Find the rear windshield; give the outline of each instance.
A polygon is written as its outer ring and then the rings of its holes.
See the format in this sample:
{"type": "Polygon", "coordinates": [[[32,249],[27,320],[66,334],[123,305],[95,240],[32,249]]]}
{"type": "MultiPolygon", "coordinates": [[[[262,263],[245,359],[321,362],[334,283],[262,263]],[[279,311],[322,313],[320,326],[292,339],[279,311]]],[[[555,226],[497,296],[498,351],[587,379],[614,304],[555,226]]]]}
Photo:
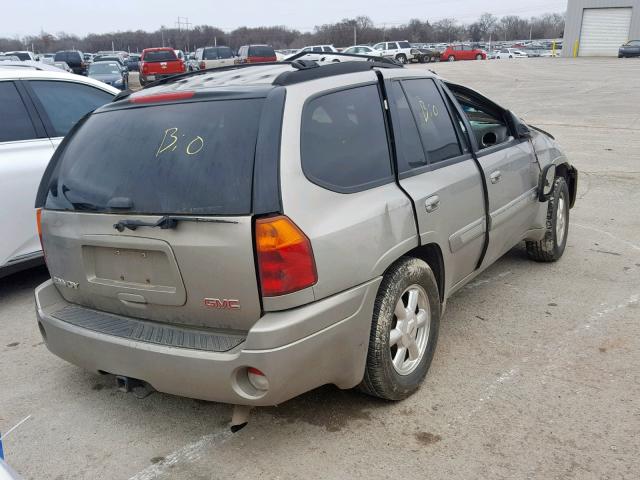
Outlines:
{"type": "Polygon", "coordinates": [[[248,56],[263,57],[275,57],[275,52],[273,48],[268,46],[250,46],[249,49],[248,56]]]}
{"type": "Polygon", "coordinates": [[[124,109],[93,114],[69,142],[52,173],[45,205],[47,209],[105,212],[113,211],[146,214],[190,214],[235,215],[251,213],[252,183],[255,148],[259,121],[264,99],[239,99],[163,105],[124,109]]]}
{"type": "Polygon", "coordinates": [[[167,50],[165,51],[150,51],[143,54],[142,60],[146,62],[159,62],[177,60],[175,53],[171,50],[167,50]]]}
{"type": "Polygon", "coordinates": [[[225,59],[232,58],[233,54],[232,55],[232,50],[228,47],[212,47],[210,48],[205,48],[203,52],[203,59],[206,60],[225,59]]]}

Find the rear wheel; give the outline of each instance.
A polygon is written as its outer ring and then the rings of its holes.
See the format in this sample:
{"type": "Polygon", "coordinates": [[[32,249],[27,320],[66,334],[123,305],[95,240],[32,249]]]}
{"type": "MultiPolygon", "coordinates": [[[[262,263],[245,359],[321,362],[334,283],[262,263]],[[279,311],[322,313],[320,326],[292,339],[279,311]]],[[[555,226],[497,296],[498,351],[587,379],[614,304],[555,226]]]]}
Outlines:
{"type": "Polygon", "coordinates": [[[453,62],[457,59],[455,57],[454,55],[450,55],[448,58],[448,61],[453,62]]]}
{"type": "Polygon", "coordinates": [[[412,394],[421,384],[430,366],[434,354],[437,341],[440,315],[440,302],[437,283],[433,273],[427,263],[419,259],[404,256],[392,266],[385,275],[380,286],[375,302],[364,378],[359,387],[365,393],[388,400],[401,400],[412,394]]]}
{"type": "Polygon", "coordinates": [[[479,55],[476,55],[476,60],[482,60],[483,58],[481,54],[477,54],[479,55]]]}
{"type": "Polygon", "coordinates": [[[397,59],[400,63],[405,64],[407,63],[407,59],[406,55],[402,54],[400,54],[396,56],[396,61],[397,59]]]}
{"type": "Polygon", "coordinates": [[[548,204],[545,235],[543,239],[537,242],[527,241],[526,246],[527,253],[530,259],[540,262],[554,262],[561,258],[566,246],[569,224],[569,193],[567,183],[563,177],[557,177],[554,182],[554,186],[551,197],[548,204]]]}

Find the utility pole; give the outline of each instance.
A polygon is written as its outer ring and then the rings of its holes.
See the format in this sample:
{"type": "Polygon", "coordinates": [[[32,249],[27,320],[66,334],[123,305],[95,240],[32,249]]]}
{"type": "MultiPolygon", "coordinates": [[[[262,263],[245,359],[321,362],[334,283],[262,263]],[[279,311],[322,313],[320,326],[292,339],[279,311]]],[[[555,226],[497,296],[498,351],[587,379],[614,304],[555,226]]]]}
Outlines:
{"type": "Polygon", "coordinates": [[[192,24],[189,21],[188,17],[182,17],[178,16],[178,20],[175,23],[180,33],[182,30],[183,25],[184,26],[187,33],[187,50],[189,50],[189,28],[192,24]]]}
{"type": "Polygon", "coordinates": [[[532,23],[530,26],[530,31],[529,40],[531,43],[532,39],[532,23]]]}
{"type": "Polygon", "coordinates": [[[161,29],[162,43],[162,47],[165,47],[164,32],[164,27],[162,24],[161,29]]]}
{"type": "Polygon", "coordinates": [[[354,25],[353,30],[354,39],[353,42],[354,45],[357,45],[357,25],[354,25]]]}

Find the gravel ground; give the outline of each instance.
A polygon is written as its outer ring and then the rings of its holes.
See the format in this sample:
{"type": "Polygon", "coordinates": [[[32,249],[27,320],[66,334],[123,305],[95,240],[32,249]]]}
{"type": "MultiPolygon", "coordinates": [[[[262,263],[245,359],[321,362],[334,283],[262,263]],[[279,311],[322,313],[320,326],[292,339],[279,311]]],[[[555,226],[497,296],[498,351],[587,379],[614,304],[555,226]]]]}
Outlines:
{"type": "Polygon", "coordinates": [[[142,400],[115,390],[112,378],[86,372],[51,355],[41,341],[35,321],[32,291],[48,275],[42,268],[0,279],[0,432],[31,416],[4,441],[7,461],[27,479],[109,479],[388,478],[590,478],[636,479],[640,470],[640,208],[640,98],[640,61],[609,59],[530,59],[411,66],[415,68],[432,68],[445,77],[480,90],[557,137],[581,173],[577,205],[572,211],[568,247],[561,261],[551,265],[528,262],[523,247],[517,247],[451,299],[443,321],[434,361],[424,386],[408,400],[393,404],[327,386],[276,407],[255,410],[248,426],[237,434],[227,433],[231,407],[156,393],[142,400]]]}

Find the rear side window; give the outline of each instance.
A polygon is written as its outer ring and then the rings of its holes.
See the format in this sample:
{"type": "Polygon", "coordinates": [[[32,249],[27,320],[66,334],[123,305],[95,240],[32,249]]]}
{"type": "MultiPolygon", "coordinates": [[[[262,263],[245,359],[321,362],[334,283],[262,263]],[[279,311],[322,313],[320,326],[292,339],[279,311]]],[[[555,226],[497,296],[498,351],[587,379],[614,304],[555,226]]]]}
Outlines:
{"type": "Polygon", "coordinates": [[[461,155],[462,151],[458,142],[456,132],[447,108],[434,82],[430,79],[403,80],[402,84],[419,131],[423,146],[430,164],[437,163],[461,155]]]}
{"type": "Polygon", "coordinates": [[[304,108],[302,117],[301,138],[301,153],[303,172],[313,182],[330,190],[346,193],[356,192],[380,185],[392,180],[392,171],[383,112],[377,86],[371,85],[330,93],[310,100],[304,108]]]}
{"type": "Polygon", "coordinates": [[[33,81],[29,83],[46,114],[50,123],[49,129],[54,130],[49,133],[53,136],[65,136],[75,123],[87,113],[103,105],[112,101],[114,95],[90,86],[72,82],[54,81],[33,81]]]}
{"type": "Polygon", "coordinates": [[[273,48],[268,46],[250,46],[249,49],[248,56],[263,57],[275,57],[275,52],[273,48]]]}
{"type": "Polygon", "coordinates": [[[401,48],[411,48],[411,46],[409,42],[400,42],[398,43],[400,47],[401,48]]]}
{"type": "Polygon", "coordinates": [[[57,52],[54,57],[54,61],[58,62],[66,62],[67,58],[67,56],[66,52],[57,52]]]}
{"type": "Polygon", "coordinates": [[[150,51],[143,54],[142,60],[145,62],[158,62],[178,60],[175,54],[172,50],[163,50],[161,51],[150,51]]]}
{"type": "Polygon", "coordinates": [[[45,208],[107,212],[112,210],[113,205],[120,205],[120,212],[147,214],[203,214],[233,215],[251,213],[253,167],[258,127],[264,99],[243,99],[159,105],[110,111],[93,114],[72,137],[53,171],[45,208]]]}
{"type": "Polygon", "coordinates": [[[36,138],[36,133],[26,108],[13,82],[4,81],[0,83],[0,105],[2,105],[2,115],[0,115],[0,142],[15,141],[31,139],[36,138]]]}
{"type": "Polygon", "coordinates": [[[416,169],[427,166],[428,164],[421,142],[415,119],[410,108],[405,95],[399,82],[392,82],[390,90],[390,95],[392,99],[392,114],[393,118],[395,142],[398,161],[398,167],[399,173],[404,173],[416,169]]]}

